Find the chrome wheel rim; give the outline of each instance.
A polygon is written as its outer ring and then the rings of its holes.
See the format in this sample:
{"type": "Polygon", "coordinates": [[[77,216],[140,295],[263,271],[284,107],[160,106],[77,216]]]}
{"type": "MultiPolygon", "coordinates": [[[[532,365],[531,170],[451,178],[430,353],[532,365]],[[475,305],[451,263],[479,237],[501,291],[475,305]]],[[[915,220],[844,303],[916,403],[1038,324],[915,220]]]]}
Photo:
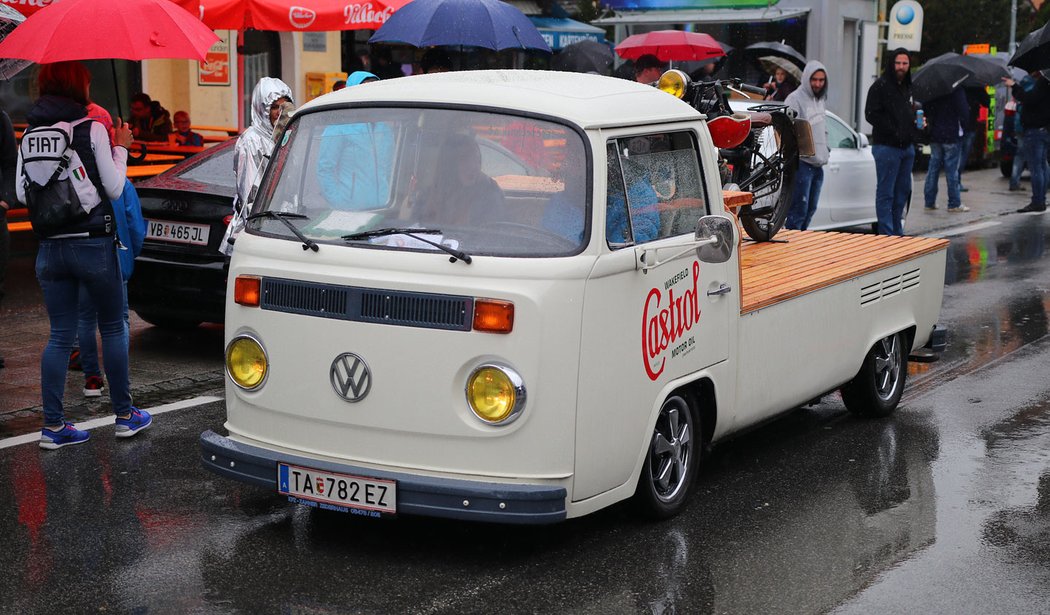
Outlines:
{"type": "Polygon", "coordinates": [[[900,340],[898,335],[894,334],[879,341],[874,348],[874,370],[876,394],[882,401],[888,401],[894,396],[900,383],[901,371],[901,365],[900,340]]]}
{"type": "Polygon", "coordinates": [[[659,500],[666,502],[673,500],[678,496],[688,481],[688,475],[693,449],[693,434],[692,417],[688,407],[680,397],[666,401],[661,409],[654,431],[649,452],[649,471],[654,493],[659,500]]]}

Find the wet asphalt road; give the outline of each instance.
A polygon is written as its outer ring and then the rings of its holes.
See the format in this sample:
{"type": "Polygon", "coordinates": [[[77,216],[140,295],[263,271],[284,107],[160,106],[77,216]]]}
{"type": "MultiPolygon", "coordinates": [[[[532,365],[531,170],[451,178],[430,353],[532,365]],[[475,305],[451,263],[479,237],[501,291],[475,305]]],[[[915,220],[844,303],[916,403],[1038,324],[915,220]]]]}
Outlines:
{"type": "Polygon", "coordinates": [[[722,445],[707,460],[689,508],[674,520],[654,524],[638,521],[625,504],[565,524],[538,528],[505,527],[408,518],[379,522],[294,506],[267,492],[217,478],[198,468],[196,442],[200,430],[222,427],[222,402],[162,414],[152,430],[128,441],[115,441],[110,425],[96,428],[90,444],[44,455],[31,443],[0,450],[0,612],[387,613],[704,613],[838,612],[849,613],[1050,613],[1050,335],[1050,216],[1007,216],[996,224],[951,237],[942,321],[951,328],[950,349],[937,364],[913,364],[909,388],[898,412],[888,420],[855,420],[835,395],[722,445]]]}

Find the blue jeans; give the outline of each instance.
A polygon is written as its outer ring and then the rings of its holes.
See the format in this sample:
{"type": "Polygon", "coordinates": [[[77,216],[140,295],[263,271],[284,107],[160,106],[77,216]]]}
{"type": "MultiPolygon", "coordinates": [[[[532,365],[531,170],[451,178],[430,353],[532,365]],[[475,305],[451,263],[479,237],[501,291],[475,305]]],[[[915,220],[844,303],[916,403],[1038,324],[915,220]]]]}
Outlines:
{"type": "Polygon", "coordinates": [[[824,175],[824,170],[822,166],[814,166],[800,161],[797,172],[791,206],[784,226],[789,229],[800,230],[806,230],[815,214],[822,186],[824,175]]]}
{"type": "MultiPolygon", "coordinates": [[[[977,134],[976,132],[965,132],[962,136],[961,147],[958,170],[960,177],[965,169],[968,160],[977,134]]],[[[961,178],[960,180],[960,187],[961,185],[961,178]]]]}
{"type": "MultiPolygon", "coordinates": [[[[101,376],[98,357],[98,347],[95,334],[98,322],[97,311],[85,284],[81,281],[78,297],[79,306],[77,340],[79,341],[80,357],[83,372],[85,376],[101,376]]],[[[127,349],[129,342],[129,317],[127,297],[127,283],[123,281],[123,292],[124,344],[127,349]]]]}
{"type": "Polygon", "coordinates": [[[101,334],[104,364],[113,410],[118,416],[129,414],[131,405],[128,358],[124,335],[122,278],[117,259],[116,246],[112,237],[40,240],[36,264],[36,274],[42,289],[50,324],[50,336],[41,358],[41,385],[45,425],[56,426],[64,423],[63,400],[69,355],[77,325],[79,312],[78,293],[82,282],[97,309],[98,325],[101,334]]]}
{"type": "Polygon", "coordinates": [[[939,174],[943,170],[945,175],[948,195],[948,209],[959,207],[961,203],[959,169],[960,162],[961,144],[957,143],[931,143],[931,155],[924,188],[925,202],[925,207],[934,207],[937,199],[939,174]]]}
{"type": "Polygon", "coordinates": [[[1031,176],[1032,194],[1031,204],[1038,206],[1045,206],[1048,175],[1047,153],[1050,146],[1050,132],[1046,127],[1037,129],[1026,129],[1023,134],[1025,158],[1029,166],[1029,171],[1031,176]]]}
{"type": "Polygon", "coordinates": [[[1011,176],[1009,182],[1010,188],[1017,189],[1020,185],[1020,180],[1024,169],[1027,165],[1027,162],[1024,151],[1024,140],[1023,135],[1018,136],[1016,150],[1014,155],[1011,176]]]}
{"type": "Polygon", "coordinates": [[[912,182],[911,173],[915,156],[914,148],[910,145],[903,148],[884,145],[872,145],[872,152],[876,165],[877,186],[876,191],[876,211],[878,222],[878,233],[885,235],[903,235],[903,214],[911,192],[912,182]]]}

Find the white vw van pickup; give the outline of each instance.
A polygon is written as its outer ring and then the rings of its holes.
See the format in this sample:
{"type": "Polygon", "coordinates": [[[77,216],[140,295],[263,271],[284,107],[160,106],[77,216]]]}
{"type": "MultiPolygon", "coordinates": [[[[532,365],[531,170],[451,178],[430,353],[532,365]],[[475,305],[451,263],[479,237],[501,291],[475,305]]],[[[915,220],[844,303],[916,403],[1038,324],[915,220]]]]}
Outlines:
{"type": "Polygon", "coordinates": [[[257,190],[245,230],[237,237],[230,268],[226,321],[227,436],[207,430],[200,439],[203,466],[222,475],[271,490],[292,502],[369,516],[401,513],[509,523],[547,523],[584,515],[631,497],[652,517],[669,517],[684,508],[707,444],[838,388],[851,411],[880,417],[895,410],[905,385],[908,354],[929,340],[941,307],[946,241],[932,239],[783,231],[774,242],[742,241],[734,210],[748,194],[723,194],[706,119],[687,104],[652,87],[600,76],[533,71],[481,71],[419,76],[358,86],[318,98],[298,111],[282,136],[257,190]]]}

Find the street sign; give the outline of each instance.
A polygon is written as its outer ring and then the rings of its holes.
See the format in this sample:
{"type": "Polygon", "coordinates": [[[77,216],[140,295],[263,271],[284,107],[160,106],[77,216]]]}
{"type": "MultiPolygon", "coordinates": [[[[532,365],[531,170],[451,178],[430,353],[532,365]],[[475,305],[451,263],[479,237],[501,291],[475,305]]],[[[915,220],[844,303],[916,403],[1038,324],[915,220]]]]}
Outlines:
{"type": "Polygon", "coordinates": [[[887,40],[888,49],[903,48],[912,51],[920,51],[921,45],[924,12],[920,4],[914,0],[900,0],[894,4],[889,13],[889,30],[887,40]]]}

